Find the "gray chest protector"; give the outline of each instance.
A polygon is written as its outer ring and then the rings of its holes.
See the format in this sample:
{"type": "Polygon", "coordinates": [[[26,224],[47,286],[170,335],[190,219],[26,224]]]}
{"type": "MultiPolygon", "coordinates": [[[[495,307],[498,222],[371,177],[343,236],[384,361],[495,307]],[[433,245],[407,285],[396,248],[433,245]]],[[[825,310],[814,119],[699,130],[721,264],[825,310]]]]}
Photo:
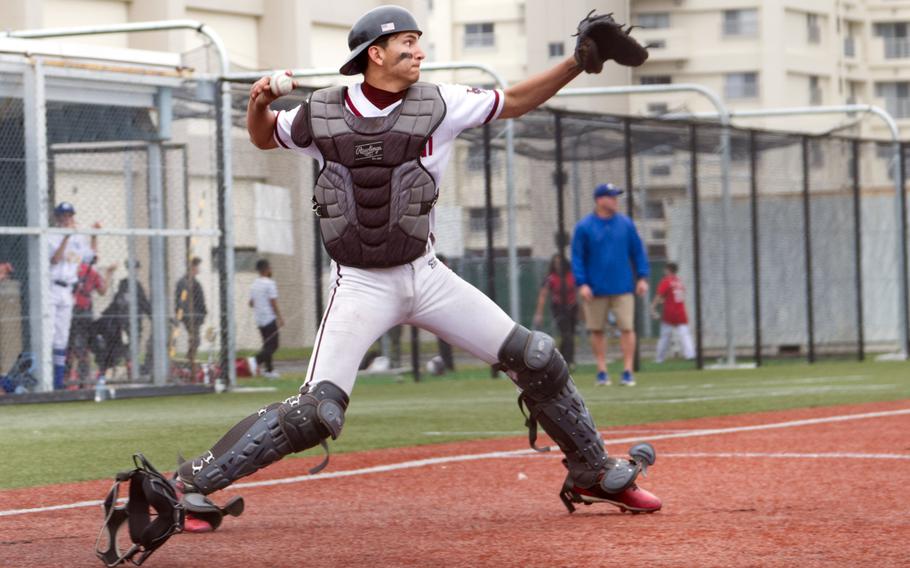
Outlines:
{"type": "Polygon", "coordinates": [[[324,157],[324,165],[316,181],[313,201],[325,247],[331,257],[342,265],[367,268],[396,266],[412,261],[425,253],[430,231],[429,215],[437,197],[436,182],[421,163],[420,157],[427,141],[445,116],[446,108],[437,85],[416,82],[409,89],[401,103],[387,117],[357,117],[344,108],[345,86],[314,91],[307,105],[308,117],[308,125],[296,119],[292,134],[296,143],[305,142],[309,135],[324,157]]]}

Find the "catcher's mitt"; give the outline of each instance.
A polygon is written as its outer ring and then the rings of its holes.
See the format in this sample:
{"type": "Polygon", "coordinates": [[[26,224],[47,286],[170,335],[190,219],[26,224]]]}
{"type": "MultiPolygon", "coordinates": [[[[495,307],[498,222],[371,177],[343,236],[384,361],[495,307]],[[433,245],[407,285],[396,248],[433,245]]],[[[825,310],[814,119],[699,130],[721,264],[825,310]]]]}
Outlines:
{"type": "Polygon", "coordinates": [[[649,55],[647,49],[630,36],[632,25],[627,28],[613,19],[612,14],[594,16],[593,10],[579,23],[576,35],[577,39],[574,57],[579,66],[587,73],[601,73],[605,61],[612,59],[622,66],[639,66],[645,62],[649,55]]]}

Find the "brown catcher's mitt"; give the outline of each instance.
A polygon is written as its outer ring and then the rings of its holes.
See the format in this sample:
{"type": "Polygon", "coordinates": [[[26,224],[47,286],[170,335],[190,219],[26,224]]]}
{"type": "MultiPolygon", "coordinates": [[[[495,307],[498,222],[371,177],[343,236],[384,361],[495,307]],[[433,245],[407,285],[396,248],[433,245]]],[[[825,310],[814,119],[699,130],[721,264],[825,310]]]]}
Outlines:
{"type": "Polygon", "coordinates": [[[649,55],[647,49],[630,36],[632,25],[627,28],[613,19],[612,14],[594,16],[594,9],[579,23],[576,35],[577,39],[574,57],[579,66],[587,73],[601,73],[605,61],[612,59],[622,66],[639,66],[645,62],[649,55]]]}

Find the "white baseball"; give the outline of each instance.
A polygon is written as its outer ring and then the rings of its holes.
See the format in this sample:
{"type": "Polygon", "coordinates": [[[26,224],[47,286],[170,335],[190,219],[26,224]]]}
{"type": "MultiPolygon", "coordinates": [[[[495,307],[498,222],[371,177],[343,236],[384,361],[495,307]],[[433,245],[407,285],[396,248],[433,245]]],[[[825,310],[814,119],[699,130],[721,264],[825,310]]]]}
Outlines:
{"type": "Polygon", "coordinates": [[[279,71],[281,72],[276,72],[271,75],[269,83],[272,94],[276,96],[283,96],[289,94],[294,89],[295,84],[290,71],[279,71]]]}

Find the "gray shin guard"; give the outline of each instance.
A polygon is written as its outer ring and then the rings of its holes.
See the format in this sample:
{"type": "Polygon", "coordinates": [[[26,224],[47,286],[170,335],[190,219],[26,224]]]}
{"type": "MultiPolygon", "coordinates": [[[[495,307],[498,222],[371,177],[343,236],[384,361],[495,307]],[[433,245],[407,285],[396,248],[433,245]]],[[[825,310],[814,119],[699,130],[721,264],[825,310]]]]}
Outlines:
{"type": "Polygon", "coordinates": [[[587,488],[599,484],[608,492],[617,492],[631,485],[639,470],[627,461],[608,458],[602,439],[570,375],[564,359],[555,347],[553,339],[546,334],[516,325],[500,349],[499,356],[502,366],[511,373],[514,380],[522,391],[519,397],[519,406],[526,405],[530,413],[526,416],[531,446],[539,451],[546,451],[536,447],[536,429],[538,423],[557,444],[566,456],[565,462],[568,472],[566,484],[587,488]]]}
{"type": "Polygon", "coordinates": [[[570,376],[566,363],[555,347],[554,340],[548,335],[538,331],[532,332],[517,324],[499,350],[499,358],[503,366],[512,373],[513,379],[522,391],[518,402],[528,407],[527,423],[531,445],[535,448],[537,423],[541,426],[559,446],[565,455],[570,476],[577,484],[587,487],[593,486],[606,465],[607,457],[602,440],[570,376]]]}
{"type": "Polygon", "coordinates": [[[179,466],[177,475],[189,491],[195,491],[206,495],[229,486],[233,482],[275,462],[287,455],[321,445],[326,451],[326,458],[310,472],[315,473],[324,468],[328,461],[327,438],[337,439],[342,429],[348,401],[346,393],[331,382],[325,381],[301,389],[300,393],[280,403],[275,403],[244,419],[233,428],[206,453],[179,466]]]}

